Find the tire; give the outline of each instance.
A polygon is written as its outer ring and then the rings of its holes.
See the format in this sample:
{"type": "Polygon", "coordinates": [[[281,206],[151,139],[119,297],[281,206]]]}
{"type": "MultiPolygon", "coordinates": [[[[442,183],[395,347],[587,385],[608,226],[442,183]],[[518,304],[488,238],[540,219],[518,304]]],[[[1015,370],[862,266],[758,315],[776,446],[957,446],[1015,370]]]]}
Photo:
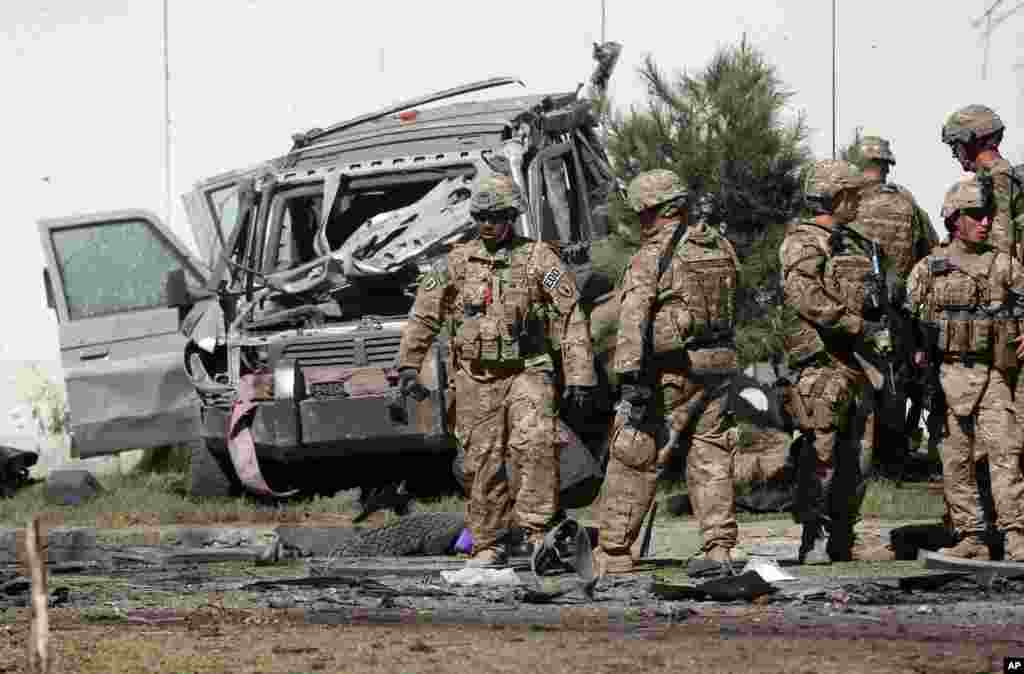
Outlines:
{"type": "Polygon", "coordinates": [[[335,554],[341,556],[381,556],[442,555],[448,551],[465,526],[465,519],[462,514],[425,512],[407,515],[390,524],[363,532],[349,540],[344,542],[335,550],[335,554]]]}
{"type": "Polygon", "coordinates": [[[190,445],[190,474],[189,495],[195,498],[221,498],[237,496],[241,493],[241,485],[235,473],[228,456],[212,452],[209,446],[209,441],[201,438],[193,441],[190,445]]]}

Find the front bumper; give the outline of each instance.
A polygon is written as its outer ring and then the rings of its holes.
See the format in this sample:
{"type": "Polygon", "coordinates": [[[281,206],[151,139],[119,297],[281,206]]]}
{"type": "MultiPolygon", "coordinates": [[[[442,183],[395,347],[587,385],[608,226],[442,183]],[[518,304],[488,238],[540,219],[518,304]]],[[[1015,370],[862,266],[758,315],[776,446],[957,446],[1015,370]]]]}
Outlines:
{"type": "MultiPolygon", "coordinates": [[[[430,393],[423,401],[400,397],[397,379],[390,367],[362,367],[360,379],[378,382],[376,386],[359,390],[341,385],[320,386],[317,390],[329,392],[318,397],[311,394],[314,371],[303,372],[293,367],[282,376],[275,372],[274,379],[275,398],[268,394],[255,401],[248,413],[252,417],[236,424],[236,428],[247,427],[252,434],[258,458],[287,462],[313,458],[451,451],[455,445],[453,436],[449,432],[447,389],[443,346],[434,345],[420,372],[420,381],[430,393]]],[[[209,406],[202,410],[202,435],[214,446],[226,452],[232,409],[226,406],[209,406]]],[[[315,373],[322,377],[323,367],[315,373]]]]}

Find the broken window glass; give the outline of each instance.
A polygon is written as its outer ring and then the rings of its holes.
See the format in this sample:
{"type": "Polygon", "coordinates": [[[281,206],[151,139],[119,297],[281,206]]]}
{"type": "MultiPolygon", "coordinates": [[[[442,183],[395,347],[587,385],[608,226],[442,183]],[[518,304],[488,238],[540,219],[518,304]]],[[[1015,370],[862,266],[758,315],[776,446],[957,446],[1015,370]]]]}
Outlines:
{"type": "Polygon", "coordinates": [[[165,277],[169,271],[185,268],[190,281],[197,284],[201,281],[168,242],[144,220],[124,220],[51,231],[52,240],[63,283],[70,318],[74,320],[120,312],[166,306],[165,277]]]}
{"type": "Polygon", "coordinates": [[[222,236],[222,241],[227,241],[237,223],[239,211],[239,199],[237,183],[208,192],[207,196],[211,208],[222,236]]]}

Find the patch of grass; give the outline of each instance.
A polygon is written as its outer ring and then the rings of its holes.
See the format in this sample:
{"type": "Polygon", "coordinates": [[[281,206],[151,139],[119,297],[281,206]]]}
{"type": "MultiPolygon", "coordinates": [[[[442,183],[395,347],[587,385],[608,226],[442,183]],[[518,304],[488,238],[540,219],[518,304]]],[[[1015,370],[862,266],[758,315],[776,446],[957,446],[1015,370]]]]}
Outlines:
{"type": "Polygon", "coordinates": [[[898,488],[893,481],[879,479],[869,481],[861,513],[864,516],[873,516],[891,520],[941,520],[945,510],[942,492],[918,483],[906,483],[898,488]]]}
{"type": "Polygon", "coordinates": [[[172,446],[145,450],[141,460],[133,472],[142,474],[147,473],[176,473],[187,475],[190,465],[191,457],[189,448],[182,446],[172,446]]]}
{"type": "Polygon", "coordinates": [[[332,497],[317,497],[284,505],[265,504],[250,498],[192,499],[186,495],[187,474],[177,472],[158,472],[134,471],[126,475],[100,475],[96,477],[105,491],[92,500],[74,507],[52,506],[45,501],[43,483],[24,487],[11,498],[0,500],[0,526],[23,526],[32,516],[39,515],[54,526],[90,526],[100,528],[117,528],[142,525],[203,524],[248,522],[257,523],[296,523],[317,515],[346,515],[354,512],[356,499],[351,492],[340,492],[332,497]]]}
{"type": "Polygon", "coordinates": [[[113,608],[99,607],[97,608],[89,608],[85,609],[80,612],[80,621],[87,624],[105,624],[125,622],[125,617],[122,612],[113,608]]]}

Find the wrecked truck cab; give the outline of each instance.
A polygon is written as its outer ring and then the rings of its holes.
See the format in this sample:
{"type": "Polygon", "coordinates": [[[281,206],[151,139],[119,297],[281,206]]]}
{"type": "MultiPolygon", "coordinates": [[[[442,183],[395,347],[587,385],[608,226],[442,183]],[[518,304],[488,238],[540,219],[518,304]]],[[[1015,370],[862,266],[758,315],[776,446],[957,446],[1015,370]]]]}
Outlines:
{"type": "MultiPolygon", "coordinates": [[[[193,264],[167,262],[144,272],[148,306],[160,304],[162,375],[116,393],[146,398],[151,417],[164,412],[166,397],[181,411],[187,397],[193,413],[178,434],[166,432],[121,443],[114,434],[91,445],[100,453],[180,442],[193,432],[192,493],[199,496],[222,495],[245,490],[268,496],[287,495],[297,490],[327,493],[350,487],[369,487],[405,480],[413,487],[451,478],[449,467],[455,452],[449,370],[452,364],[445,335],[438,336],[419,376],[429,393],[423,400],[400,397],[396,361],[403,328],[410,315],[420,274],[458,243],[476,236],[468,202],[477,181],[495,171],[512,175],[523,190],[526,207],[516,227],[523,236],[553,242],[584,285],[590,277],[589,243],[607,234],[607,197],[615,185],[588,101],[572,93],[522,96],[421,107],[464,93],[514,83],[514,78],[498,78],[427,96],[329,127],[296,135],[291,150],[282,157],[200,182],[184,200],[200,254],[193,264]]],[[[68,381],[72,431],[77,439],[83,410],[93,412],[115,393],[92,388],[93,402],[83,401],[68,381]]],[[[128,304],[107,332],[120,338],[135,308],[128,304]]],[[[590,457],[569,473],[600,480],[600,469],[590,457]]],[[[56,252],[50,252],[50,275],[68,293],[56,252]]],[[[112,407],[106,423],[113,428],[124,422],[112,407]]],[[[184,248],[174,241],[172,258],[185,260],[184,248]]],[[[148,217],[153,232],[167,232],[155,217],[148,217]]],[[[97,264],[105,251],[101,247],[92,252],[97,264]]]]}

